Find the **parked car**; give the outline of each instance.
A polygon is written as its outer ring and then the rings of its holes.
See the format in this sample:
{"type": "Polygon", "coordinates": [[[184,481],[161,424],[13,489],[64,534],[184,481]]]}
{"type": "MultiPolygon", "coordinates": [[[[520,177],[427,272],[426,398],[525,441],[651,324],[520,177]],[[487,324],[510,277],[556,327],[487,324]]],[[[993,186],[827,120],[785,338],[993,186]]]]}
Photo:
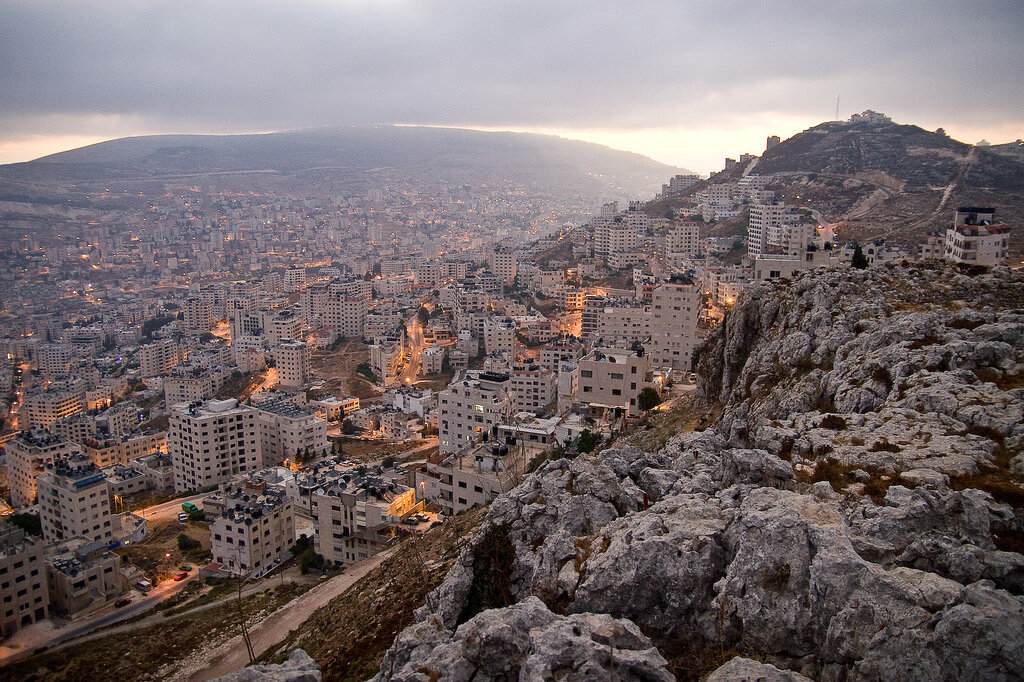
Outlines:
{"type": "Polygon", "coordinates": [[[187,523],[188,521],[188,514],[184,513],[185,512],[181,512],[179,513],[178,514],[178,521],[181,523],[187,523]]]}
{"type": "Polygon", "coordinates": [[[186,563],[179,566],[179,570],[182,571],[187,572],[192,570],[193,566],[189,564],[186,563]]]}
{"type": "Polygon", "coordinates": [[[131,599],[127,597],[124,597],[117,600],[114,604],[115,608],[120,608],[128,605],[132,603],[131,599]]]}
{"type": "Polygon", "coordinates": [[[180,581],[185,579],[189,577],[189,572],[187,571],[182,571],[174,576],[173,579],[175,581],[180,581]]]}

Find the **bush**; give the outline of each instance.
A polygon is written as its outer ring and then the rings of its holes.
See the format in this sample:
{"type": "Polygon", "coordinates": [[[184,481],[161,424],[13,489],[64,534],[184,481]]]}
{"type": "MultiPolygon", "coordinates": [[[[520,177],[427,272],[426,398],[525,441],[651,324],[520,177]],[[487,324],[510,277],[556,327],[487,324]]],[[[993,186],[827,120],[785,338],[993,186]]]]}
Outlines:
{"type": "Polygon", "coordinates": [[[314,548],[314,539],[302,533],[289,550],[293,556],[301,556],[308,550],[314,548]]]}
{"type": "Polygon", "coordinates": [[[823,428],[839,431],[847,428],[847,422],[843,417],[833,414],[829,414],[822,419],[819,425],[823,428]]]}
{"type": "Polygon", "coordinates": [[[201,547],[201,543],[185,533],[180,533],[177,537],[177,544],[179,549],[184,552],[197,549],[201,547]]]}
{"type": "Polygon", "coordinates": [[[41,536],[42,534],[40,517],[36,514],[24,513],[14,513],[7,518],[9,522],[25,531],[26,535],[41,536]]]}

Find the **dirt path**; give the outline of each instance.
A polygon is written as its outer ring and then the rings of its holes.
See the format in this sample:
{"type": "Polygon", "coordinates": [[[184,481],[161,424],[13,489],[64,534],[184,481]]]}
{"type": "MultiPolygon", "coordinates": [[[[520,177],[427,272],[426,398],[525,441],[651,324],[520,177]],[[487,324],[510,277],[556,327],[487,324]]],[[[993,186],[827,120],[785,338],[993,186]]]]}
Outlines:
{"type": "MultiPolygon", "coordinates": [[[[315,587],[277,611],[249,631],[253,648],[257,657],[282,640],[293,630],[299,627],[314,611],[345,591],[389,557],[398,548],[393,548],[352,566],[343,573],[315,587]]],[[[211,650],[201,651],[192,656],[192,664],[176,678],[199,682],[219,677],[248,665],[248,657],[242,637],[238,635],[211,650]]]]}

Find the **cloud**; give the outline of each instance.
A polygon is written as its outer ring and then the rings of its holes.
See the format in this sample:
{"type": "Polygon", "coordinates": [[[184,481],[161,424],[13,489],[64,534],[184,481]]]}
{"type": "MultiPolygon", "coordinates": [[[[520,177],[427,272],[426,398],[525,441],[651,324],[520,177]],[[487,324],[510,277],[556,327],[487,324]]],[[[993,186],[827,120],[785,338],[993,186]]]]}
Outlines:
{"type": "Polygon", "coordinates": [[[1024,51],[1020,50],[1024,12],[1018,2],[951,3],[847,2],[595,2],[521,0],[489,3],[390,0],[292,3],[251,1],[109,2],[44,3],[7,0],[0,10],[0,136],[108,134],[110,120],[123,120],[125,134],[144,132],[238,132],[336,124],[394,122],[516,128],[635,130],[685,127],[690,130],[726,130],[767,114],[814,123],[831,118],[835,95],[841,93],[844,113],[869,107],[887,112],[897,120],[976,129],[1021,127],[1024,109],[1018,77],[1024,70],[1024,51]]]}

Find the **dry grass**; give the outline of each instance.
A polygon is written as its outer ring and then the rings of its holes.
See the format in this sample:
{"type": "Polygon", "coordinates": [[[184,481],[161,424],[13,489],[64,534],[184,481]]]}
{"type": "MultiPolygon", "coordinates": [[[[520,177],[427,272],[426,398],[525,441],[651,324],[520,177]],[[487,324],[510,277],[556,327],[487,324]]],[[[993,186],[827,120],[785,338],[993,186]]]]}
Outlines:
{"type": "MultiPolygon", "coordinates": [[[[187,661],[192,654],[207,646],[221,642],[239,634],[236,603],[229,602],[225,604],[136,630],[130,633],[119,633],[34,657],[3,669],[0,673],[0,680],[31,682],[38,680],[77,682],[83,680],[118,680],[122,682],[159,679],[157,673],[161,668],[187,661]]],[[[287,583],[243,600],[245,613],[252,615],[248,620],[254,624],[307,590],[309,586],[287,583]]]]}
{"type": "Polygon", "coordinates": [[[350,589],[313,613],[305,623],[261,658],[267,661],[281,661],[295,648],[305,649],[321,666],[325,682],[336,680],[364,680],[376,673],[383,655],[399,631],[411,623],[413,610],[423,605],[429,592],[440,583],[447,571],[484,517],[485,509],[476,509],[432,529],[421,537],[406,540],[395,555],[389,558],[350,589]]]}

